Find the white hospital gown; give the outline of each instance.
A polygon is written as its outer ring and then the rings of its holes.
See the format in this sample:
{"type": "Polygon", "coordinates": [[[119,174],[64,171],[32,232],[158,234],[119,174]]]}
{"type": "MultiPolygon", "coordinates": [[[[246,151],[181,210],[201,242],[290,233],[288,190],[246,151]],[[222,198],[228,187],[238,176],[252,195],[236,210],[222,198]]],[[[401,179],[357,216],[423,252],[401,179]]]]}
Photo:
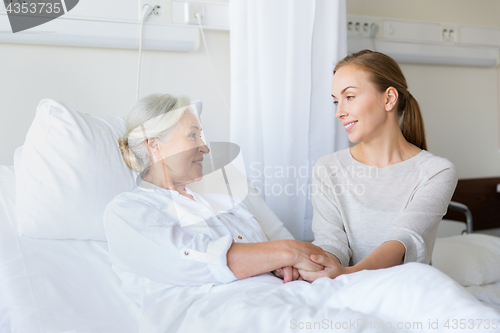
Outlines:
{"type": "Polygon", "coordinates": [[[181,195],[176,191],[167,190],[144,181],[132,191],[119,194],[108,205],[104,214],[104,223],[112,265],[113,269],[122,281],[122,288],[136,303],[143,307],[145,299],[161,292],[177,286],[197,286],[229,283],[237,279],[227,265],[227,252],[233,242],[247,243],[268,241],[268,238],[255,218],[241,203],[230,210],[218,209],[227,196],[194,193],[186,187],[186,191],[194,197],[195,201],[181,195]]]}

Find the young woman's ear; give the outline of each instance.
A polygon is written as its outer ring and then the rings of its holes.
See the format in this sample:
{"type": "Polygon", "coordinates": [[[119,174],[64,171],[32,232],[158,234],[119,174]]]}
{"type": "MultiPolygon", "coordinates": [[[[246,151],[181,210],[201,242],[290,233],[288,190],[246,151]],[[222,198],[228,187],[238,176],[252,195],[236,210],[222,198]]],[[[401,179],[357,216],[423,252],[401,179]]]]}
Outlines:
{"type": "Polygon", "coordinates": [[[396,107],[398,99],[398,90],[393,87],[389,87],[386,89],[385,96],[385,109],[386,111],[390,111],[394,108],[396,107]]]}

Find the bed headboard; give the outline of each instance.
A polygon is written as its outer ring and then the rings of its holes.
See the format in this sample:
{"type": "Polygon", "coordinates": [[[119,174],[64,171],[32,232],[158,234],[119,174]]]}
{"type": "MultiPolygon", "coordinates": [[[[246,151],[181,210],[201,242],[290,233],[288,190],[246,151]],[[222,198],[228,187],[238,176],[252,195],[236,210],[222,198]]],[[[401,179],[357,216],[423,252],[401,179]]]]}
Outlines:
{"type": "MultiPolygon", "coordinates": [[[[479,230],[495,228],[500,228],[500,193],[497,192],[497,185],[500,184],[500,178],[475,178],[473,179],[459,179],[456,189],[451,200],[464,204],[469,208],[472,213],[474,224],[474,230],[479,230]]],[[[444,219],[464,221],[464,215],[452,210],[448,210],[447,214],[443,217],[444,219]]]]}

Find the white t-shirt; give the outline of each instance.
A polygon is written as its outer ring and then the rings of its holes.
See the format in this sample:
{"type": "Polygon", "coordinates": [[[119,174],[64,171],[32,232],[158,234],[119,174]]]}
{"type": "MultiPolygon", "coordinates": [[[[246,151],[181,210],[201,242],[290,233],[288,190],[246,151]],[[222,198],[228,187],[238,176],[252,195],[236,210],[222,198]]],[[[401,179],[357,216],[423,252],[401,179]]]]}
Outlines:
{"type": "Polygon", "coordinates": [[[227,252],[233,242],[247,243],[269,241],[258,222],[242,203],[228,211],[216,209],[221,200],[225,200],[228,196],[200,194],[194,193],[186,187],[186,191],[194,197],[194,201],[174,191],[164,189],[144,181],[132,191],[119,194],[108,204],[104,214],[104,225],[113,269],[122,281],[122,289],[141,307],[146,297],[176,286],[199,286],[209,284],[229,283],[237,279],[227,265],[227,252]]]}
{"type": "Polygon", "coordinates": [[[439,223],[445,214],[458,180],[458,175],[454,166],[449,160],[434,155],[424,150],[408,160],[381,168],[366,165],[354,159],[349,148],[321,157],[314,167],[312,203],[314,208],[312,227],[315,237],[314,244],[338,257],[343,266],[355,265],[382,243],[391,240],[399,240],[406,248],[404,263],[411,262],[430,263],[439,223]]]}

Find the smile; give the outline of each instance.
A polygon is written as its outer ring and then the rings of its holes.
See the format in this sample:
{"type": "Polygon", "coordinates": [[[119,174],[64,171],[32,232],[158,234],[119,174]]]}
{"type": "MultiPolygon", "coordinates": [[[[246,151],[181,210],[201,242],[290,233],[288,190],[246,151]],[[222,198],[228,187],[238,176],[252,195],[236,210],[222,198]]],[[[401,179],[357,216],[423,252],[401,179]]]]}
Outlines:
{"type": "Polygon", "coordinates": [[[349,123],[345,125],[344,126],[345,130],[348,131],[350,130],[356,125],[357,121],[354,121],[349,123]]]}

